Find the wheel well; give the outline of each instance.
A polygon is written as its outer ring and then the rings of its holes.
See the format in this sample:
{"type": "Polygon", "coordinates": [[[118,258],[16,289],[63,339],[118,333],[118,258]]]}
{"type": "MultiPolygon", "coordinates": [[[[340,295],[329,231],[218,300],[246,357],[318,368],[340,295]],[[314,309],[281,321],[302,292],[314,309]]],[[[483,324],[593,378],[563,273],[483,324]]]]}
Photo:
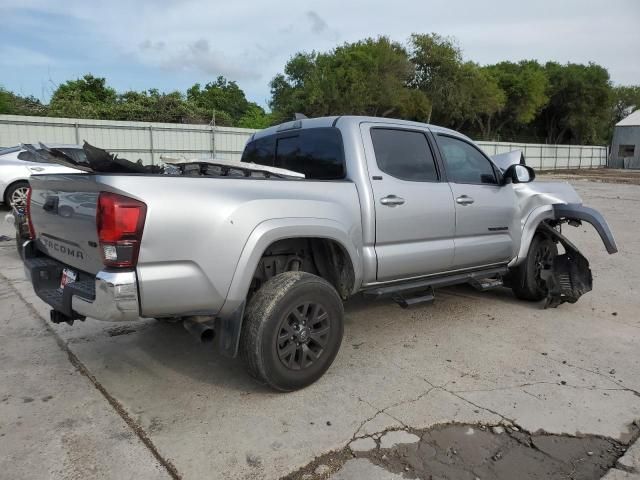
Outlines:
{"type": "Polygon", "coordinates": [[[278,240],[270,245],[264,252],[253,275],[249,291],[249,298],[260,288],[262,284],[274,276],[287,271],[303,271],[317,275],[325,279],[334,286],[341,298],[346,299],[352,292],[355,280],[355,274],[351,259],[345,248],[338,242],[329,238],[290,238],[278,240]]]}
{"type": "Polygon", "coordinates": [[[29,184],[28,180],[20,179],[21,180],[16,180],[11,183],[8,185],[6,187],[3,194],[3,201],[5,204],[9,204],[9,200],[8,195],[12,187],[13,187],[17,184],[24,183],[28,185],[30,185],[29,184]]]}

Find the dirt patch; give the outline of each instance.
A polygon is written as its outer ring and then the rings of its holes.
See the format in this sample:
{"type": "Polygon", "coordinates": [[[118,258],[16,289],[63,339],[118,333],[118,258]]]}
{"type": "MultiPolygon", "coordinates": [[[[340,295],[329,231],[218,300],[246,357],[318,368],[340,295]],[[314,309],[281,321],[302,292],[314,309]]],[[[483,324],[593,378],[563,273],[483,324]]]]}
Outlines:
{"type": "Polygon", "coordinates": [[[119,327],[115,327],[111,328],[106,331],[108,335],[112,337],[130,334],[136,332],[136,330],[132,328],[124,326],[117,326],[119,327]]]}
{"type": "Polygon", "coordinates": [[[380,435],[374,435],[377,447],[369,451],[352,453],[349,447],[320,457],[310,464],[284,478],[292,480],[324,479],[340,469],[349,458],[365,458],[388,471],[403,475],[408,478],[485,479],[600,479],[624,453],[626,447],[615,440],[592,436],[578,437],[525,432],[515,427],[449,424],[422,430],[410,430],[421,439],[414,443],[397,445],[391,448],[380,448],[380,435]],[[316,473],[322,464],[330,468],[321,469],[321,474],[316,473]]]}
{"type": "Polygon", "coordinates": [[[616,183],[640,185],[640,170],[618,169],[598,168],[592,169],[577,169],[549,171],[538,171],[536,172],[540,179],[551,178],[567,180],[583,180],[608,183],[616,183]]]}

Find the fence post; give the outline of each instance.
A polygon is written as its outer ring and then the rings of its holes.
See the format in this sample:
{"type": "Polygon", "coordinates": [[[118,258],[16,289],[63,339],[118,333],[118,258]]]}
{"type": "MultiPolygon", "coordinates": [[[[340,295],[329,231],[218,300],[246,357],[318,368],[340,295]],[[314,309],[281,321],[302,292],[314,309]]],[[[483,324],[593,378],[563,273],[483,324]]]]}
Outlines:
{"type": "Polygon", "coordinates": [[[583,154],[584,146],[580,146],[580,150],[579,163],[578,169],[581,169],[582,158],[583,154]]]}
{"type": "Polygon", "coordinates": [[[212,126],[211,129],[211,160],[215,160],[216,156],[216,135],[215,131],[212,126]]]}
{"type": "Polygon", "coordinates": [[[555,149],[554,167],[553,169],[554,171],[557,170],[558,152],[558,144],[554,145],[555,149]]]}
{"type": "Polygon", "coordinates": [[[151,125],[147,128],[149,128],[150,151],[151,157],[151,165],[154,165],[154,151],[153,132],[153,126],[151,125]]]}
{"type": "Polygon", "coordinates": [[[75,135],[75,139],[76,145],[78,145],[80,144],[79,133],[79,126],[78,122],[75,122],[74,125],[75,135]]]}

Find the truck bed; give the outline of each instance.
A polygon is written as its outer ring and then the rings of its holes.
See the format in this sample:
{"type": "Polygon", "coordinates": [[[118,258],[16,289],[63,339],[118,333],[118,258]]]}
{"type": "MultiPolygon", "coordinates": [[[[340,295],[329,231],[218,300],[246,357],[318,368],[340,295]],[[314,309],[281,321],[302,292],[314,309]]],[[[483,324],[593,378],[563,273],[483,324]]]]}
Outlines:
{"type": "Polygon", "coordinates": [[[31,217],[36,236],[34,247],[44,258],[52,259],[78,272],[80,279],[119,269],[105,267],[99,249],[96,222],[97,201],[100,192],[110,192],[138,200],[146,204],[146,217],[135,274],[139,293],[140,315],[148,317],[190,313],[216,315],[223,306],[241,254],[252,233],[259,225],[288,218],[323,218],[337,223],[359,243],[362,237],[358,195],[354,184],[349,181],[325,181],[220,177],[151,175],[141,174],[68,174],[32,176],[31,217]]]}

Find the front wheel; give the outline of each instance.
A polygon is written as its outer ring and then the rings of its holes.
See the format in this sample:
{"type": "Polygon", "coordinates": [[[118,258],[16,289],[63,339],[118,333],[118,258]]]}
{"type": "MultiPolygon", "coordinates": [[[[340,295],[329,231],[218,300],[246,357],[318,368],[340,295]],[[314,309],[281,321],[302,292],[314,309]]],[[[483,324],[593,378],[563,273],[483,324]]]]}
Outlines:
{"type": "Polygon", "coordinates": [[[548,287],[541,274],[543,270],[552,267],[554,259],[558,254],[557,245],[548,236],[538,233],[532,240],[527,257],[524,262],[512,269],[511,273],[512,279],[512,289],[516,297],[523,300],[532,301],[539,301],[547,297],[548,291],[548,287]]]}
{"type": "Polygon", "coordinates": [[[338,352],[343,336],[343,305],[338,293],[326,280],[308,273],[296,271],[282,273],[270,279],[255,293],[248,304],[241,336],[241,352],[250,374],[260,382],[280,391],[291,391],[306,387],[320,378],[332,364],[338,352]]]}

